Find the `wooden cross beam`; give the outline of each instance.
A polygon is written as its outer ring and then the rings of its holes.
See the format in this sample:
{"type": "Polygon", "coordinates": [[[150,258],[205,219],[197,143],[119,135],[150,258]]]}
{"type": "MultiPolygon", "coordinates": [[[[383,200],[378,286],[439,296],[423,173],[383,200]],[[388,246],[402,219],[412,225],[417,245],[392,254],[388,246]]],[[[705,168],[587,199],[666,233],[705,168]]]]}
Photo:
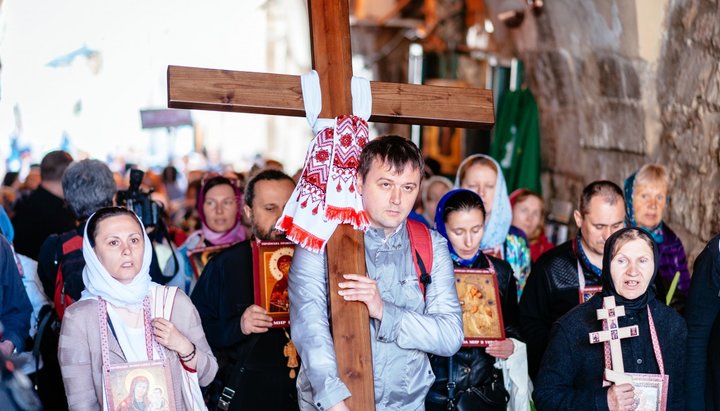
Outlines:
{"type": "Polygon", "coordinates": [[[605,342],[609,342],[612,365],[612,370],[606,369],[605,376],[606,380],[619,384],[632,382],[632,378],[624,373],[624,368],[621,344],[621,339],[639,336],[639,329],[637,325],[626,327],[618,327],[618,318],[625,315],[625,311],[624,306],[616,306],[614,297],[609,296],[603,298],[603,308],[597,310],[597,319],[603,321],[603,331],[589,333],[590,344],[605,342]]]}
{"type": "MultiPolygon", "coordinates": [[[[374,393],[369,318],[366,305],[356,302],[347,302],[338,295],[338,282],[343,281],[342,273],[366,273],[363,234],[348,225],[340,225],[326,246],[333,336],[339,375],[353,395],[345,403],[353,410],[374,410],[374,393]]],[[[172,108],[196,109],[296,116],[305,116],[299,77],[279,74],[255,73],[170,66],[168,70],[168,106],[172,108]]],[[[373,100],[370,121],[472,128],[491,128],[494,122],[493,100],[491,91],[485,90],[371,82],[373,100]]],[[[348,0],[308,0],[311,35],[313,68],[319,73],[322,97],[321,118],[331,118],[352,113],[351,81],[352,73],[348,0]]]]}

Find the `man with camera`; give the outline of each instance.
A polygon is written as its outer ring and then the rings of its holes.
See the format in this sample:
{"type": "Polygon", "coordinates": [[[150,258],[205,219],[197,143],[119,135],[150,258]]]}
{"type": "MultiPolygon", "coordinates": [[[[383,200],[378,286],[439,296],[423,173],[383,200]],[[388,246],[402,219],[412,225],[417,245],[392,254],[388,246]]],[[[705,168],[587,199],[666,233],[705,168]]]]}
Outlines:
{"type": "MultiPolygon", "coordinates": [[[[250,240],[246,240],[229,248],[212,258],[203,271],[192,293],[192,300],[199,312],[207,339],[220,364],[218,376],[209,390],[211,404],[218,400],[218,408],[226,410],[293,410],[298,408],[295,380],[296,368],[291,368],[285,354],[294,355],[286,350],[291,347],[288,330],[280,328],[270,328],[272,321],[263,308],[254,304],[253,260],[250,240]]],[[[277,240],[283,237],[274,227],[292,193],[295,183],[290,177],[280,171],[267,169],[259,173],[248,182],[244,196],[245,200],[244,213],[251,223],[254,238],[262,240],[277,240]]]]}

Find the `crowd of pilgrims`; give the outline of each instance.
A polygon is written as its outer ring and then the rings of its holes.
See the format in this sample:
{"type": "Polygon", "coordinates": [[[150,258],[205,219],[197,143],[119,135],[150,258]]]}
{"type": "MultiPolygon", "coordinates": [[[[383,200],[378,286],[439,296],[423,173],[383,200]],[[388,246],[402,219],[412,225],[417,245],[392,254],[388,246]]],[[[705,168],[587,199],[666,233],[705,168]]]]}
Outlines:
{"type": "MultiPolygon", "coordinates": [[[[294,351],[289,328],[271,328],[271,318],[254,301],[251,241],[282,239],[274,226],[296,183],[275,161],[246,172],[179,172],[173,167],[145,174],[142,186],[161,207],[161,219],[148,228],[131,212],[116,203],[116,191],[127,189],[127,179],[98,160],[74,161],[68,153],[57,151],[49,153],[23,183],[16,173],[7,173],[2,187],[0,285],[1,355],[22,365],[46,410],[108,408],[103,376],[107,366],[169,357],[174,404],[162,388],[151,389],[149,378],[137,374],[129,386],[127,397],[112,406],[119,410],[162,410],[194,408],[203,402],[233,410],[299,409],[295,384],[300,359],[294,351]],[[157,289],[169,290],[161,286],[177,286],[170,310],[158,312],[157,289]],[[131,249],[135,259],[124,259],[117,247],[131,249]],[[155,295],[152,319],[148,314],[148,295],[155,295]]],[[[603,372],[609,359],[601,344],[589,344],[588,333],[603,330],[595,311],[603,306],[602,297],[612,296],[626,311],[618,320],[620,327],[638,326],[639,336],[621,340],[625,372],[666,376],[667,410],[720,408],[719,352],[709,348],[718,343],[717,327],[720,256],[718,238],[713,239],[695,261],[692,281],[683,242],[663,220],[672,188],[666,167],[647,163],[620,184],[600,179],[585,186],[572,217],[577,226],[575,237],[555,245],[545,235],[546,206],[542,195],[520,188],[509,193],[499,164],[489,156],[477,153],[462,161],[453,180],[440,175],[437,163],[428,158],[416,205],[410,216],[445,237],[455,267],[485,270],[496,277],[505,339],[491,341],[487,347],[464,347],[451,357],[429,356],[435,379],[424,404],[427,410],[470,409],[529,409],[531,401],[537,410],[644,409],[631,384],[604,384],[603,372]],[[467,408],[463,395],[474,389],[487,397],[484,408],[467,408]]],[[[490,298],[475,290],[462,296],[464,329],[481,327],[472,298],[490,298]]]]}

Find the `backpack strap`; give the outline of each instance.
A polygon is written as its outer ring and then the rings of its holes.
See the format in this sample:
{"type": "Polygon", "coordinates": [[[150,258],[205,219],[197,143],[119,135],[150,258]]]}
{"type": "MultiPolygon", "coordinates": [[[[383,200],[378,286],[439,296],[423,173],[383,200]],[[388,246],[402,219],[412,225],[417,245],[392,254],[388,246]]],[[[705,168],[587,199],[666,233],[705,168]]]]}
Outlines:
{"type": "Polygon", "coordinates": [[[409,218],[406,223],[408,231],[412,253],[413,262],[415,266],[421,291],[425,298],[425,289],[431,282],[431,274],[433,262],[433,249],[432,240],[429,228],[422,223],[409,218]]]}
{"type": "Polygon", "coordinates": [[[58,317],[61,321],[64,315],[65,308],[74,302],[72,298],[66,294],[65,285],[65,276],[63,272],[63,268],[65,256],[75,251],[82,249],[83,243],[83,237],[73,233],[72,235],[63,235],[59,237],[59,246],[60,256],[58,257],[56,252],[55,266],[56,265],[56,272],[54,296],[53,300],[58,317]]]}

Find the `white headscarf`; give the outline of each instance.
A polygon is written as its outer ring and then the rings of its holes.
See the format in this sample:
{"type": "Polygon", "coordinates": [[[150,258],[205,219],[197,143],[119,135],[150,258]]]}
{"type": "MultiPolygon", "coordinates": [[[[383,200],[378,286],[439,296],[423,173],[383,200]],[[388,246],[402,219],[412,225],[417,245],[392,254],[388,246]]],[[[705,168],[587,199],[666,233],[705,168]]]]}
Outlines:
{"type": "MultiPolygon", "coordinates": [[[[83,243],[83,254],[86,264],[83,270],[83,280],[85,288],[81,295],[81,300],[102,298],[114,306],[127,308],[133,311],[141,310],[144,297],[148,294],[151,283],[151,278],[149,273],[152,257],[152,247],[142,222],[138,219],[144,238],[144,251],[142,265],[139,272],[129,284],[124,284],[112,277],[99,260],[90,242],[87,231],[87,223],[84,230],[83,243]]],[[[94,218],[95,213],[88,219],[89,223],[94,218]]]]}
{"type": "Polygon", "coordinates": [[[497,172],[495,192],[491,210],[485,221],[485,226],[480,248],[484,250],[498,247],[502,248],[510,228],[512,219],[512,208],[510,203],[505,180],[500,165],[492,157],[482,154],[474,154],[463,160],[458,168],[456,176],[455,188],[462,188],[460,178],[461,172],[474,160],[478,158],[484,158],[493,162],[497,172]]]}

